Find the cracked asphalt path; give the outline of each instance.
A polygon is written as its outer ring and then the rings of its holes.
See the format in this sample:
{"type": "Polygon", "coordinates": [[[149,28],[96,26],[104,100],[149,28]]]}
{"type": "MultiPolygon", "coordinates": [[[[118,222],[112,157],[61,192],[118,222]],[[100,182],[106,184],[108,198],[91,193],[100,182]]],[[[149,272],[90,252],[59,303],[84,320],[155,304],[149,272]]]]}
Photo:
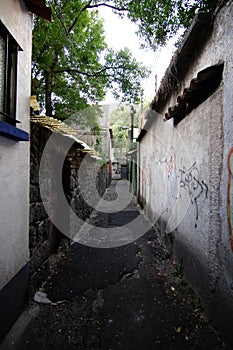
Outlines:
{"type": "MultiPolygon", "coordinates": [[[[180,276],[174,276],[175,266],[164,248],[158,241],[155,230],[151,229],[145,235],[134,242],[120,247],[106,249],[102,248],[93,248],[75,243],[69,247],[68,251],[59,253],[57,263],[53,264],[43,285],[43,290],[53,302],[62,301],[56,305],[44,304],[37,304],[38,311],[28,324],[21,336],[8,344],[8,349],[27,350],[45,350],[50,349],[63,350],[115,350],[122,349],[126,350],[175,349],[226,349],[217,331],[208,323],[204,321],[198,299],[192,291],[180,276]]],[[[100,225],[109,226],[122,225],[138,215],[139,210],[134,199],[125,210],[114,214],[108,214],[94,213],[93,220],[100,225]]],[[[106,193],[108,201],[116,197],[115,181],[106,193]]],[[[35,307],[35,302],[31,301],[31,307],[35,307]]]]}

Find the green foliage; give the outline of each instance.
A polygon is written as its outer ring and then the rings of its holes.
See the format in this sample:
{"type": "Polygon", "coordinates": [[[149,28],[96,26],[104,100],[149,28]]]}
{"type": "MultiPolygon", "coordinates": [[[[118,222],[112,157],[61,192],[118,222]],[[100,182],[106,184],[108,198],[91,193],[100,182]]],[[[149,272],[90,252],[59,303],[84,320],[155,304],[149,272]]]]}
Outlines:
{"type": "MultiPolygon", "coordinates": [[[[110,122],[111,127],[113,131],[114,141],[114,148],[119,150],[123,149],[132,150],[136,148],[138,144],[134,143],[133,143],[129,145],[129,138],[128,134],[129,130],[131,127],[131,108],[130,106],[126,104],[122,104],[122,105],[113,111],[111,115],[110,122]]],[[[137,127],[138,123],[138,112],[137,114],[136,112],[134,119],[134,127],[137,127]]],[[[137,112],[139,111],[139,107],[140,106],[136,105],[134,107],[136,111],[137,112]]]]}
{"type": "Polygon", "coordinates": [[[164,255],[163,260],[166,260],[171,258],[172,256],[172,252],[168,251],[166,251],[166,253],[164,255]]]}
{"type": "Polygon", "coordinates": [[[66,121],[67,124],[74,127],[79,127],[82,129],[91,129],[93,135],[100,135],[101,133],[101,129],[99,126],[99,120],[103,115],[102,109],[97,105],[93,105],[83,109],[78,110],[69,117],[66,121]]]}
{"type": "MultiPolygon", "coordinates": [[[[199,10],[205,12],[213,11],[216,7],[218,3],[218,0],[146,0],[129,0],[131,1],[117,0],[113,1],[110,0],[101,2],[108,6],[115,6],[115,11],[122,16],[126,14],[130,20],[138,25],[138,35],[143,39],[145,44],[155,49],[159,45],[164,45],[169,38],[175,35],[180,28],[187,28],[190,24],[190,22],[194,16],[196,11],[199,10]]],[[[96,0],[91,2],[95,3],[96,5],[100,2],[96,0]]]]}
{"type": "Polygon", "coordinates": [[[98,71],[102,67],[99,61],[101,52],[106,48],[103,32],[102,21],[98,19],[97,13],[94,11],[90,12],[86,11],[83,12],[72,31],[68,35],[68,29],[72,20],[74,13],[78,13],[82,7],[82,1],[78,1],[68,2],[64,0],[58,1],[49,0],[53,13],[53,22],[47,22],[37,18],[34,23],[33,36],[33,51],[32,58],[33,62],[32,71],[32,93],[39,95],[39,100],[43,101],[48,114],[51,114],[51,110],[55,110],[57,118],[65,119],[79,109],[85,108],[88,104],[103,98],[105,93],[106,77],[102,76],[93,76],[93,72],[98,71]],[[49,86],[48,80],[48,76],[51,82],[49,86]]]}
{"type": "Polygon", "coordinates": [[[183,278],[183,260],[181,256],[179,260],[179,264],[173,271],[173,275],[181,278],[182,280],[183,278]]]}
{"type": "Polygon", "coordinates": [[[138,74],[140,71],[140,78],[143,79],[148,76],[148,70],[144,69],[142,64],[138,62],[133,58],[131,56],[131,52],[126,48],[117,52],[113,50],[109,50],[105,58],[107,67],[109,67],[107,74],[108,74],[108,78],[107,87],[111,89],[114,97],[119,100],[130,103],[139,103],[141,98],[142,90],[141,84],[138,84],[138,74]]]}
{"type": "Polygon", "coordinates": [[[111,115],[110,121],[110,125],[113,131],[114,141],[114,148],[118,149],[127,148],[128,148],[128,130],[130,127],[130,107],[126,105],[122,105],[122,106],[113,111],[111,115]]]}
{"type": "Polygon", "coordinates": [[[137,144],[139,143],[135,142],[132,142],[129,146],[128,150],[131,151],[138,149],[137,148],[137,144]]]}
{"type": "MultiPolygon", "coordinates": [[[[103,99],[107,89],[111,89],[115,97],[129,103],[139,103],[141,92],[141,80],[149,74],[143,65],[132,58],[130,51],[126,48],[117,52],[107,47],[105,40],[102,20],[98,16],[98,8],[102,6],[110,8],[121,16],[125,16],[138,25],[138,34],[143,41],[143,45],[148,45],[155,48],[159,45],[163,44],[181,28],[187,28],[197,9],[205,12],[212,11],[216,8],[218,1],[214,0],[104,0],[76,0],[72,1],[62,0],[47,0],[48,5],[50,5],[53,13],[53,22],[50,23],[35,17],[33,33],[32,80],[32,94],[38,95],[38,99],[46,110],[47,115],[55,114],[57,118],[64,119],[71,116],[80,110],[103,99]]],[[[90,123],[81,118],[81,122],[90,123]]]]}
{"type": "MultiPolygon", "coordinates": [[[[88,10],[83,0],[68,1],[64,0],[57,1],[53,0],[47,0],[53,11],[53,22],[46,22],[36,17],[33,30],[32,77],[32,93],[38,95],[39,100],[45,108],[47,116],[55,114],[57,118],[62,119],[72,116],[78,111],[103,99],[107,88],[111,88],[115,96],[131,102],[138,100],[141,89],[141,81],[148,73],[144,66],[132,58],[131,54],[127,49],[116,52],[107,48],[105,40],[102,20],[98,16],[98,10],[88,10]]],[[[85,121],[81,118],[81,123],[88,124],[89,120],[85,121]]]]}
{"type": "Polygon", "coordinates": [[[139,29],[138,34],[145,39],[146,44],[152,47],[156,47],[158,45],[164,45],[168,39],[175,35],[180,28],[187,28],[190,24],[190,22],[194,16],[197,9],[207,12],[213,10],[217,4],[217,0],[192,0],[194,1],[186,0],[149,0],[135,1],[131,0],[129,4],[129,8],[128,17],[137,24],[139,20],[139,29]]]}
{"type": "MultiPolygon", "coordinates": [[[[112,111],[110,120],[110,124],[112,127],[116,124],[130,128],[131,124],[131,116],[130,118],[131,108],[129,104],[124,103],[119,106],[119,107],[112,111]]],[[[138,113],[135,114],[134,122],[134,126],[137,126],[138,124],[138,113]]],[[[134,105],[134,107],[136,110],[136,112],[139,112],[140,108],[139,105],[134,105]]]]}

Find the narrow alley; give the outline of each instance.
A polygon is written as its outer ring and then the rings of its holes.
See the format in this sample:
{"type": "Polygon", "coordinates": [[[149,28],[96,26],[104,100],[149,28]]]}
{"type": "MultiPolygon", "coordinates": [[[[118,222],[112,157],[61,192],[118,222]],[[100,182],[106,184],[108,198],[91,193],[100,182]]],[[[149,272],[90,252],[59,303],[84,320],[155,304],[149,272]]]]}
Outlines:
{"type": "MultiPolygon", "coordinates": [[[[75,243],[70,246],[67,251],[62,250],[58,252],[59,259],[54,261],[39,292],[47,293],[46,304],[35,302],[32,295],[29,307],[23,314],[2,344],[0,349],[35,350],[51,349],[62,350],[86,350],[91,349],[112,350],[123,349],[127,350],[170,349],[226,349],[218,333],[209,322],[205,322],[199,300],[185,282],[182,275],[182,266],[173,265],[171,254],[163,248],[156,238],[156,233],[152,227],[150,231],[134,242],[114,248],[94,248],[75,243]]],[[[123,226],[139,214],[139,208],[134,199],[124,210],[117,213],[102,213],[98,212],[92,217],[96,225],[107,227],[123,226]]],[[[114,181],[105,194],[105,199],[110,201],[116,198],[115,186],[125,186],[126,182],[122,181],[114,181]]]]}

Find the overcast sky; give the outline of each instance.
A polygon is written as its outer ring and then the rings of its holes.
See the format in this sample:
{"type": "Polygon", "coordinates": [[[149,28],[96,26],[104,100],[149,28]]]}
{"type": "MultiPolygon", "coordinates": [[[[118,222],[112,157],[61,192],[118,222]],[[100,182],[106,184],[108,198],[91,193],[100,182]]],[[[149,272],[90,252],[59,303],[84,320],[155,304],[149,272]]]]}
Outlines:
{"type": "MultiPolygon", "coordinates": [[[[126,18],[122,19],[117,15],[113,13],[110,9],[102,7],[103,8],[99,8],[100,15],[104,20],[104,24],[106,39],[109,46],[116,50],[122,49],[126,47],[129,48],[135,58],[146,66],[152,71],[151,75],[144,83],[144,100],[151,99],[154,97],[155,87],[155,74],[157,74],[158,82],[160,81],[163,75],[165,70],[169,63],[174,49],[173,45],[171,44],[166,48],[161,48],[156,52],[148,49],[140,50],[140,42],[138,37],[135,33],[137,30],[137,26],[131,22],[126,18]]],[[[106,99],[106,103],[112,103],[114,100],[109,94],[106,99]]]]}

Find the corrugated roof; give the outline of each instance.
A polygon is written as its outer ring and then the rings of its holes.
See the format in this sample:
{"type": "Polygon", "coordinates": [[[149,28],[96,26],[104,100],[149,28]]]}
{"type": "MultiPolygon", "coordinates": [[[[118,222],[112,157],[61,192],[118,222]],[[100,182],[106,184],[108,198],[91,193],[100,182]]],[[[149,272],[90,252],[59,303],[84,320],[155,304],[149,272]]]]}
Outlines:
{"type": "Polygon", "coordinates": [[[94,149],[89,146],[84,142],[75,137],[75,136],[67,134],[63,134],[64,138],[65,137],[71,138],[74,142],[78,144],[82,147],[81,151],[85,153],[89,153],[93,156],[96,156],[97,158],[97,153],[94,149]]]}
{"type": "Polygon", "coordinates": [[[31,122],[39,125],[50,130],[51,131],[55,133],[61,134],[62,136],[72,138],[72,140],[80,146],[81,146],[81,151],[86,153],[90,153],[92,155],[97,156],[97,152],[92,148],[90,147],[84,142],[78,139],[75,135],[77,134],[75,130],[70,127],[63,122],[59,120],[52,117],[36,115],[30,117],[31,122]]]}
{"type": "Polygon", "coordinates": [[[33,122],[38,124],[46,128],[47,128],[53,132],[59,133],[62,134],[76,135],[76,131],[74,130],[63,122],[59,120],[52,117],[36,115],[30,117],[31,122],[33,122]]]}

